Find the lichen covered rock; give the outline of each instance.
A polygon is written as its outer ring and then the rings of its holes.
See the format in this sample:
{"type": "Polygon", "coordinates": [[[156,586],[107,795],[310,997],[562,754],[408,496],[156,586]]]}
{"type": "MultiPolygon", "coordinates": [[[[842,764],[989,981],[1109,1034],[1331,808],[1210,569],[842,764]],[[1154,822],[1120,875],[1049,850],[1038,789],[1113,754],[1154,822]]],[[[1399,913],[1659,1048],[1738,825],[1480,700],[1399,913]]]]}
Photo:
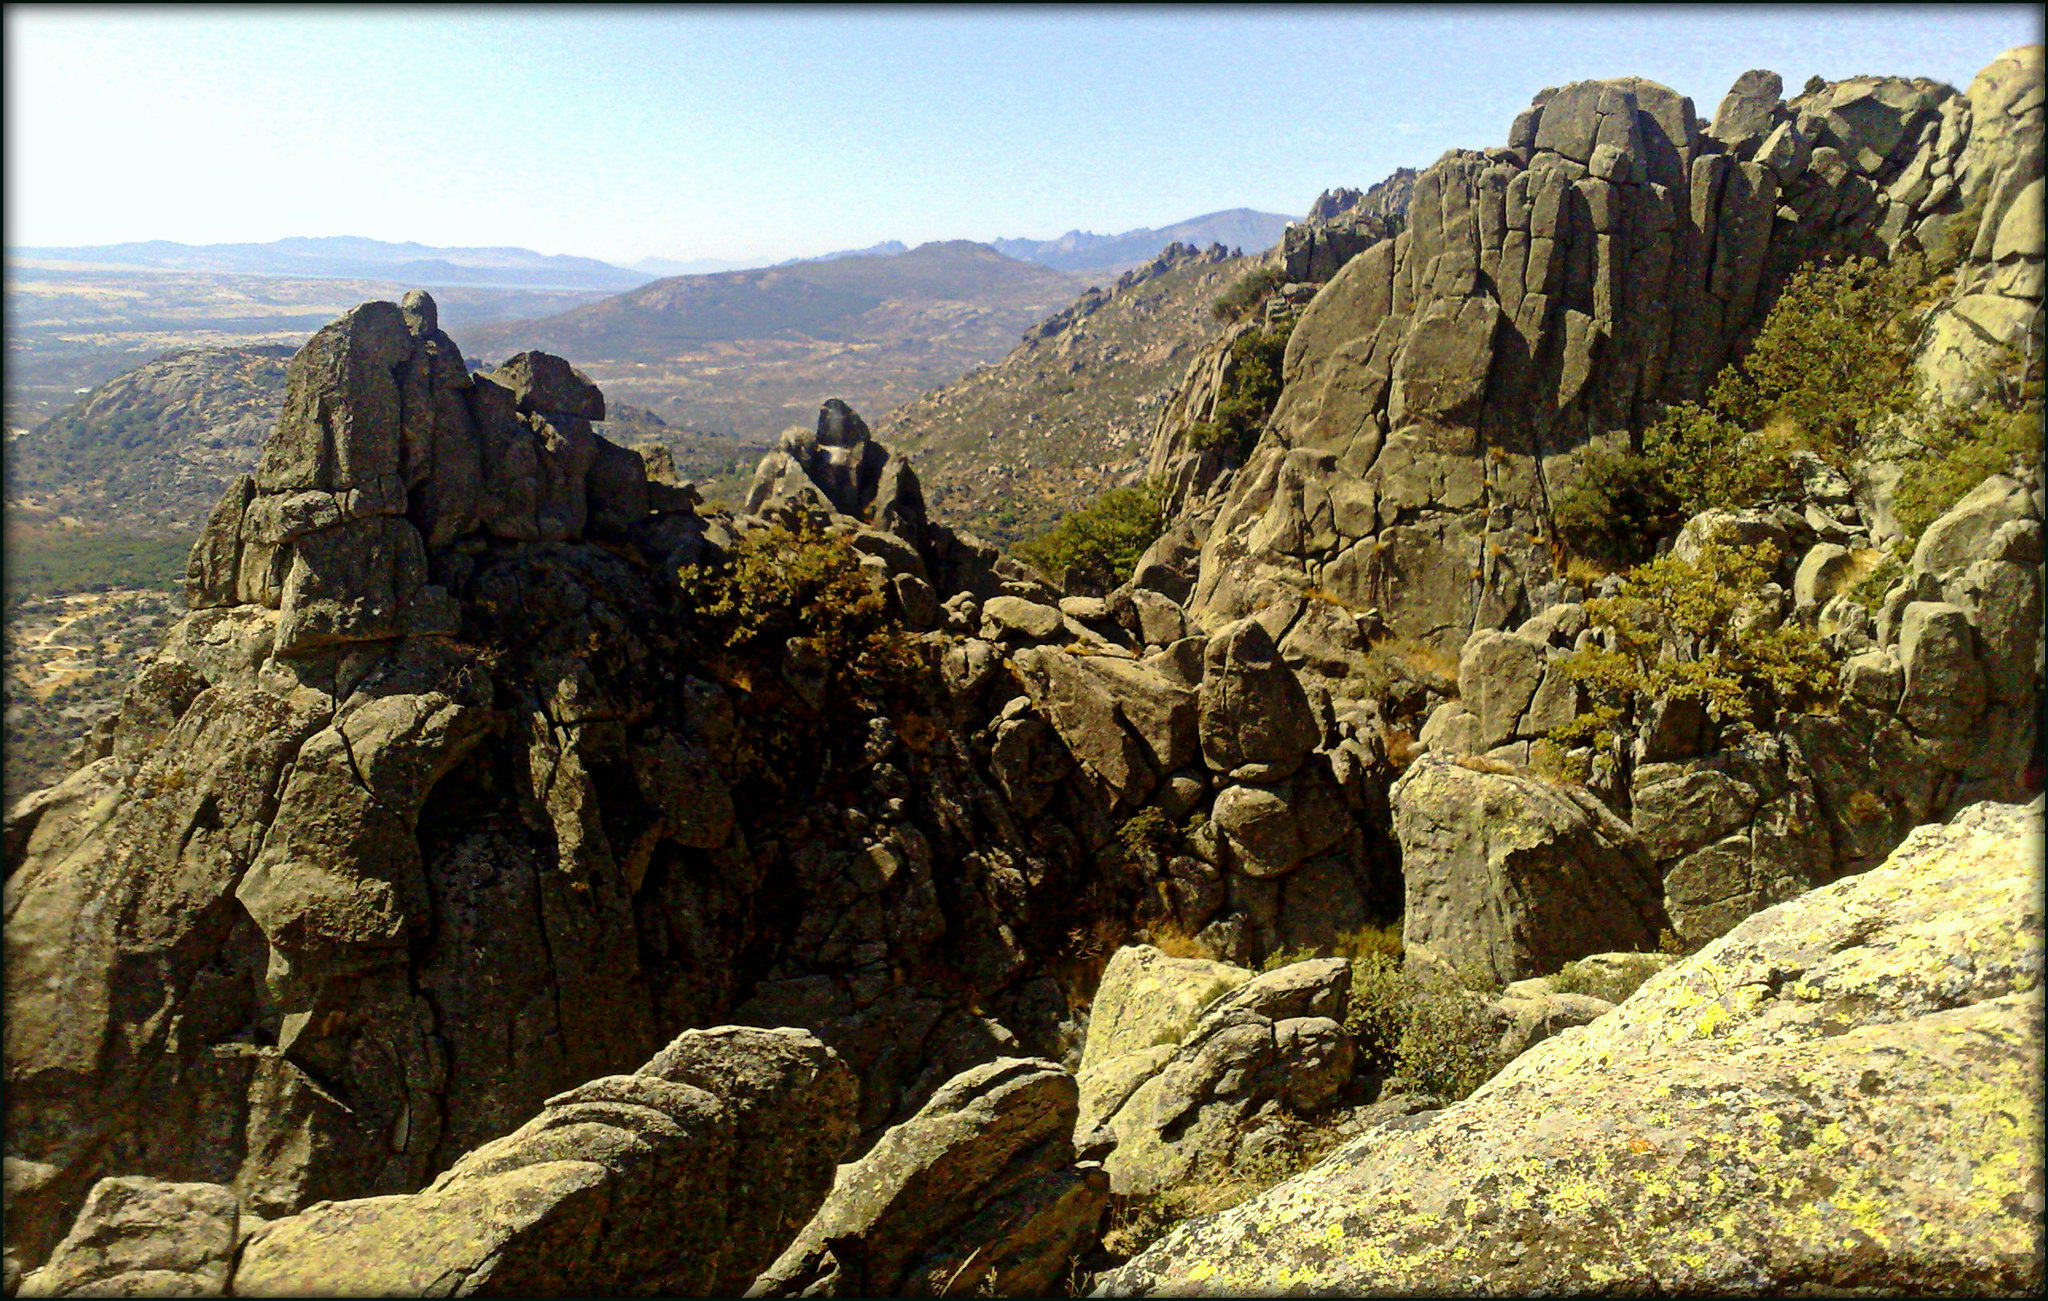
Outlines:
{"type": "Polygon", "coordinates": [[[1697,955],[1655,976],[1623,1005],[1587,1027],[1540,1043],[1474,1094],[1415,1131],[1356,1144],[1234,1210],[1183,1225],[1104,1281],[1107,1295],[1445,1292],[1499,1294],[1657,1290],[1719,1294],[1864,1289],[1885,1292],[2034,1292],[2043,1284],[2041,804],[1974,806],[1949,825],[1919,828],[1883,866],[1757,914],[1697,955]]]}

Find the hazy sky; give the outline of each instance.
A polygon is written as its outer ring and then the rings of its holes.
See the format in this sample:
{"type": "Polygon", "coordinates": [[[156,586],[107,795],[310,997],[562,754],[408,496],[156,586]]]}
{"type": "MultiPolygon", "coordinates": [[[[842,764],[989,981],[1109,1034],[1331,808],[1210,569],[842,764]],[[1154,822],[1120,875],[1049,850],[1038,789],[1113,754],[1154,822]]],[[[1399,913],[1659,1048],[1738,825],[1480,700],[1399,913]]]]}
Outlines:
{"type": "Polygon", "coordinates": [[[1399,165],[1426,166],[1449,147],[1503,144],[1510,121],[1540,88],[1586,77],[1644,75],[1690,95],[1704,116],[1745,68],[1775,69],[1795,93],[1809,75],[1904,74],[1937,77],[1959,88],[2004,48],[2042,38],[2036,6],[1851,7],[1139,9],[271,9],[6,7],[7,244],[80,244],[163,238],[201,244],[341,233],[443,245],[513,245],[627,261],[643,256],[745,258],[812,254],[893,239],[1050,237],[1076,227],[1108,233],[1240,206],[1297,214],[1328,186],[1369,184],[1399,165]]]}

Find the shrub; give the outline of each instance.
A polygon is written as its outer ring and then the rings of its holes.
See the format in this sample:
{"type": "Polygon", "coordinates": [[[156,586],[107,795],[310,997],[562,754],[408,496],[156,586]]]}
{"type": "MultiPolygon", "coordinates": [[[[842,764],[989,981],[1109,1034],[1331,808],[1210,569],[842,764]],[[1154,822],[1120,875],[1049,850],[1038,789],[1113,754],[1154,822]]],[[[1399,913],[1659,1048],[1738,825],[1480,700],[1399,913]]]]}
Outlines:
{"type": "Polygon", "coordinates": [[[1910,372],[1913,338],[1910,326],[1928,270],[1922,258],[1907,255],[1885,264],[1869,258],[1805,266],[1790,277],[1746,355],[1716,381],[1708,402],[1715,415],[1758,429],[1774,419],[1789,421],[1814,451],[1838,463],[1860,447],[1878,419],[1910,409],[1915,394],[1910,372]]]}
{"type": "Polygon", "coordinates": [[[831,680],[896,687],[906,686],[922,666],[916,643],[888,619],[886,598],[876,589],[849,544],[806,521],[793,529],[779,524],[750,533],[736,544],[726,566],[693,569],[683,577],[683,589],[710,639],[721,649],[746,658],[773,657],[794,645],[826,664],[831,680]]]}
{"type": "Polygon", "coordinates": [[[1506,1064],[1498,1048],[1499,1030],[1486,1012],[1488,981],[1433,965],[1417,971],[1403,968],[1399,954],[1377,947],[1356,954],[1352,963],[1352,987],[1344,1026],[1354,1039],[1360,1072],[1398,1078],[1416,1088],[1450,1100],[1462,1099],[1506,1064]]]}
{"type": "Polygon", "coordinates": [[[1271,951],[1262,962],[1259,968],[1260,973],[1270,972],[1295,964],[1313,960],[1321,956],[1315,949],[1304,946],[1282,946],[1271,951]]]}
{"type": "Polygon", "coordinates": [[[1191,425],[1186,433],[1189,445],[1196,450],[1216,450],[1241,462],[1249,455],[1281,394],[1285,349],[1292,330],[1292,321],[1273,328],[1249,330],[1230,344],[1230,359],[1217,398],[1212,420],[1191,425]]]}
{"type": "Polygon", "coordinates": [[[1611,744],[1617,731],[1655,701],[1696,700],[1715,721],[1748,731],[1760,705],[1807,707],[1826,699],[1835,685],[1832,663],[1814,630],[1792,623],[1777,624],[1757,617],[1761,593],[1770,573],[1769,546],[1737,547],[1710,540],[1692,562],[1668,554],[1627,574],[1616,597],[1590,599],[1585,606],[1592,627],[1610,634],[1615,646],[1592,645],[1563,657],[1562,668],[1587,689],[1592,708],[1552,737],[1565,743],[1591,739],[1599,749],[1611,744]]]}
{"type": "Polygon", "coordinates": [[[1414,986],[1406,1002],[1404,1021],[1398,1043],[1398,1077],[1421,1090],[1454,1102],[1467,1096],[1500,1070],[1508,1060],[1499,1047],[1499,1029],[1486,1011],[1488,999],[1475,979],[1433,967],[1411,977],[1414,986]]]}
{"type": "Polygon", "coordinates": [[[1592,966],[1576,961],[1567,963],[1553,978],[1552,987],[1555,992],[1581,994],[1619,1004],[1665,966],[1650,955],[1625,955],[1618,961],[1592,966]]]}
{"type": "Polygon", "coordinates": [[[1935,281],[1926,259],[1909,255],[1884,264],[1871,259],[1812,264],[1792,273],[1744,357],[1721,372],[1702,403],[1682,403],[1667,410],[1630,446],[1591,446],[1583,453],[1577,476],[1556,494],[1551,510],[1560,543],[1574,554],[1613,565],[1641,564],[1685,518],[1709,508],[1741,508],[1796,496],[1801,485],[1790,454],[1808,449],[1843,467],[1862,450],[1880,426],[1918,402],[1911,369],[1912,329],[1935,281]]]}
{"type": "Polygon", "coordinates": [[[1172,851],[1180,842],[1180,831],[1161,808],[1148,807],[1129,818],[1118,829],[1118,837],[1126,850],[1135,857],[1164,854],[1172,851]]]}
{"type": "Polygon", "coordinates": [[[1110,489],[1088,507],[1068,514],[1047,532],[1014,547],[1013,554],[1058,583],[1069,569],[1079,570],[1086,581],[1107,590],[1129,579],[1141,555],[1165,529],[1162,497],[1155,485],[1110,489]]]}
{"type": "Polygon", "coordinates": [[[1276,267],[1256,267],[1239,276],[1212,305],[1212,315],[1218,320],[1233,321],[1242,319],[1258,308],[1268,296],[1285,281],[1284,271],[1276,267]]]}
{"type": "Polygon", "coordinates": [[[1894,495],[1893,510],[1910,548],[1930,524],[1990,475],[2040,463],[2043,450],[2043,351],[2031,345],[2025,353],[2013,348],[1981,375],[1984,399],[1971,406],[1926,402],[1904,424],[1915,433],[1900,433],[1886,453],[1900,464],[1902,475],[1894,495]]]}

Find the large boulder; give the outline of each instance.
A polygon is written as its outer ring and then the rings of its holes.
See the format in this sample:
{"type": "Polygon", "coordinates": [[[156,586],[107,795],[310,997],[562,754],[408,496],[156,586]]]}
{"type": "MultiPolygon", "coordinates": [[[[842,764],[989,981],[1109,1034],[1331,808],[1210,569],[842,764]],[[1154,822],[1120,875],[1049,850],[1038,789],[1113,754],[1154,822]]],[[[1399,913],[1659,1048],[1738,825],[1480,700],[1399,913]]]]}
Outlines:
{"type": "Polygon", "coordinates": [[[1138,1197],[1180,1184],[1201,1172],[1225,1169],[1242,1154],[1271,1140],[1267,1131],[1285,1114],[1312,1114],[1326,1107],[1350,1078],[1355,1048],[1343,1028],[1350,992],[1350,965],[1345,959],[1324,959],[1289,965],[1254,978],[1212,1002],[1186,1036],[1167,1053],[1152,1048],[1117,1059],[1133,1069],[1095,1082],[1098,1088],[1113,1084],[1121,1100],[1108,1093],[1094,1105],[1118,1143],[1104,1163],[1117,1193],[1138,1197]]]}
{"type": "Polygon", "coordinates": [[[1301,685],[1284,664],[1270,632],[1258,619],[1245,619],[1214,632],[1207,643],[1200,692],[1200,746],[1206,765],[1239,781],[1270,782],[1290,776],[1320,739],[1319,729],[1301,685]]]}
{"type": "Polygon", "coordinates": [[[71,1229],[42,1267],[21,1280],[19,1296],[219,1296],[227,1293],[242,1218],[233,1190],[212,1183],[165,1183],[146,1178],[114,1177],[96,1183],[71,1229]]]}
{"type": "Polygon", "coordinates": [[[1528,777],[1460,765],[1426,754],[1392,787],[1393,825],[1401,846],[1406,895],[1403,942],[1410,954],[1479,972],[1499,983],[1554,971],[1567,961],[1600,951],[1653,948],[1663,925],[1660,879],[1632,830],[1589,793],[1528,777]]]}
{"type": "Polygon", "coordinates": [[[1108,1180],[1095,1163],[1077,1163],[1073,1141],[1077,1094],[1073,1077],[1047,1060],[1005,1058],[972,1069],[950,1080],[913,1118],[890,1130],[866,1156],[845,1168],[816,1216],[746,1293],[751,1296],[1048,1295],[1077,1252],[1091,1246],[1108,1193],[1108,1180]]]}
{"type": "Polygon", "coordinates": [[[1586,1291],[1781,1294],[1788,1291],[2030,1294],[2043,1286],[2041,813],[2030,807],[1983,805],[1912,834],[1884,866],[1757,914],[1707,949],[1652,978],[1626,1003],[1587,1026],[1540,1043],[1461,1104],[1342,1149],[1311,1170],[1219,1215],[1186,1222],[1102,1282],[1106,1295],[1255,1295],[1281,1292],[1530,1294],[1586,1291]]]}
{"type": "Polygon", "coordinates": [[[635,1074],[598,1079],[551,1099],[532,1121],[468,1154],[421,1193],[326,1203],[256,1228],[242,1248],[232,1285],[239,1295],[538,1295],[573,1293],[733,1294],[764,1266],[830,1189],[837,1157],[854,1135],[854,1078],[832,1052],[807,1032],[730,1028],[686,1033],[635,1074]]]}

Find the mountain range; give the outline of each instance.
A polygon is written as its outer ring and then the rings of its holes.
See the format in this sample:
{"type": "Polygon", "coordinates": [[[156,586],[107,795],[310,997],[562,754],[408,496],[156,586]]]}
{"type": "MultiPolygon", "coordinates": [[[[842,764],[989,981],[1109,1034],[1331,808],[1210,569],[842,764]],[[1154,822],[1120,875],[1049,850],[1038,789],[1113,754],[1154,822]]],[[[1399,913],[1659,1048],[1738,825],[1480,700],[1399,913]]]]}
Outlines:
{"type": "Polygon", "coordinates": [[[1075,270],[1121,269],[1147,260],[1175,241],[1202,247],[1214,242],[1256,253],[1274,245],[1292,219],[1285,215],[1240,208],[1207,214],[1160,228],[1145,228],[1108,236],[1073,230],[1052,240],[998,238],[988,243],[1003,254],[1058,269],[1075,270]]]}
{"type": "MultiPolygon", "coordinates": [[[[806,258],[752,260],[644,258],[628,266],[572,255],[552,255],[515,247],[438,247],[410,241],[392,242],[356,236],[292,237],[263,243],[187,244],[167,239],[84,246],[8,246],[9,260],[81,268],[256,274],[317,278],[384,279],[439,288],[454,286],[567,290],[628,290],[654,279],[906,252],[907,246],[898,240],[806,258]]],[[[1007,256],[1061,270],[1120,270],[1144,261],[1175,240],[1200,245],[1215,242],[1256,250],[1271,246],[1289,221],[1286,216],[1240,208],[1208,214],[1156,229],[1141,229],[1105,236],[1074,230],[1053,240],[999,239],[989,243],[1007,256]]]]}

